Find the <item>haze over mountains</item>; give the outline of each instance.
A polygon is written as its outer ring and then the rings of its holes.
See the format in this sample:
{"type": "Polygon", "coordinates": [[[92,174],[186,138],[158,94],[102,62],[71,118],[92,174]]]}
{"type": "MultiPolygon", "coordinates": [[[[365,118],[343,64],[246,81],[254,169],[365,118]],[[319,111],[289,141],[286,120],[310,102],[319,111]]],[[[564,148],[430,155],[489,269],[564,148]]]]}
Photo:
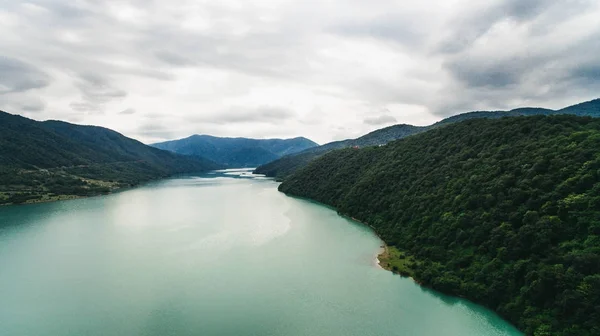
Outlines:
{"type": "Polygon", "coordinates": [[[205,158],[227,167],[237,168],[248,167],[255,167],[272,161],[286,155],[290,155],[319,145],[303,137],[299,137],[291,139],[260,139],[238,138],[217,137],[206,135],[194,135],[187,138],[153,144],[151,146],[181,154],[195,156],[205,158]]]}
{"type": "Polygon", "coordinates": [[[324,154],[336,149],[358,146],[367,146],[382,145],[394,140],[401,139],[407,136],[423,132],[442,126],[470,119],[484,118],[493,119],[505,117],[543,115],[555,115],[566,114],[580,116],[600,117],[600,99],[596,99],[591,101],[581,103],[558,110],[554,110],[541,108],[519,108],[508,111],[477,111],[464,113],[449,117],[429,126],[422,127],[403,124],[392,126],[377,130],[359,138],[333,142],[309,149],[293,155],[289,155],[259,167],[254,172],[281,179],[306,166],[308,163],[324,154]]]}
{"type": "Polygon", "coordinates": [[[108,192],[115,189],[174,174],[198,172],[227,167],[258,167],[255,172],[278,178],[285,178],[318,157],[335,149],[382,145],[391,141],[468,119],[481,118],[498,118],[506,116],[519,116],[565,114],[600,117],[600,98],[558,110],[535,108],[523,108],[505,112],[472,112],[453,116],[427,127],[423,127],[401,124],[379,129],[356,139],[338,141],[319,146],[312,141],[302,137],[290,139],[274,139],[222,138],[204,135],[196,135],[183,139],[154,144],[154,148],[105,128],[100,127],[76,125],[58,121],[40,122],[0,111],[0,203],[16,203],[32,200],[50,200],[67,196],[85,196],[108,192]]]}

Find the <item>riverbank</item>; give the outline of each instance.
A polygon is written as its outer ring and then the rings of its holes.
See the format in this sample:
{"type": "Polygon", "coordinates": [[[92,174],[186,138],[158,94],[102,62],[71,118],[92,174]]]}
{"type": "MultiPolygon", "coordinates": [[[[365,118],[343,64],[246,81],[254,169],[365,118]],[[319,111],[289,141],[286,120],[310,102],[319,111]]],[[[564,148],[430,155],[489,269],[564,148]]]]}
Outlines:
{"type": "Polygon", "coordinates": [[[19,203],[0,203],[0,207],[4,206],[25,205],[48,203],[61,201],[74,200],[84,198],[94,197],[106,195],[110,194],[116,191],[120,191],[120,188],[115,190],[107,193],[102,193],[90,195],[51,195],[53,196],[47,194],[39,196],[39,198],[29,199],[19,203]]]}
{"type": "Polygon", "coordinates": [[[379,266],[384,269],[400,275],[406,277],[411,277],[414,281],[414,268],[417,267],[418,263],[413,257],[408,255],[404,252],[393,246],[388,246],[384,244],[382,247],[382,251],[378,254],[377,259],[379,266]]]}
{"type": "Polygon", "coordinates": [[[112,188],[107,191],[104,190],[99,192],[92,192],[80,195],[74,194],[56,194],[49,192],[13,192],[9,193],[5,192],[0,192],[0,206],[22,205],[46,203],[70,200],[107,195],[127,188],[122,188],[112,188]]]}
{"type": "Polygon", "coordinates": [[[383,269],[399,275],[413,279],[413,281],[417,282],[414,277],[414,271],[415,267],[418,267],[418,262],[414,257],[410,256],[396,247],[387,245],[377,232],[374,227],[356,218],[344,215],[338,212],[342,216],[351,219],[351,220],[371,228],[374,233],[382,241],[381,250],[376,259],[377,264],[383,269]]]}

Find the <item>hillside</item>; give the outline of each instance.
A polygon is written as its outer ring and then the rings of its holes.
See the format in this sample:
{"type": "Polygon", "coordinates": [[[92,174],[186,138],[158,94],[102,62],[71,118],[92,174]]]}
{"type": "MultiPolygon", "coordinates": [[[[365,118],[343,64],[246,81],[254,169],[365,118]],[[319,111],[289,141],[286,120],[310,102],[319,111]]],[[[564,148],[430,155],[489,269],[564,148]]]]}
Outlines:
{"type": "Polygon", "coordinates": [[[285,155],[292,154],[317,146],[317,144],[308,139],[302,137],[290,139],[259,139],[237,138],[226,138],[203,135],[194,135],[187,138],[159,143],[153,144],[151,146],[181,154],[203,157],[228,167],[255,167],[260,165],[277,159],[285,155]]]}
{"type": "MultiPolygon", "coordinates": [[[[519,108],[514,110],[506,111],[481,111],[469,112],[460,114],[446,118],[430,126],[431,128],[463,121],[465,120],[485,118],[490,119],[496,119],[506,117],[524,116],[543,115],[552,115],[556,113],[556,111],[548,109],[540,108],[519,108]]],[[[564,113],[567,114],[572,114],[576,115],[576,113],[564,113]]]]}
{"type": "Polygon", "coordinates": [[[600,99],[596,99],[591,101],[585,102],[568,107],[557,111],[557,113],[574,114],[579,116],[583,116],[600,117],[600,99]]]}
{"type": "Polygon", "coordinates": [[[108,192],[114,189],[138,184],[142,182],[179,173],[204,171],[220,167],[214,163],[204,159],[187,157],[150,147],[111,130],[101,127],[76,125],[58,121],[40,122],[0,111],[0,203],[16,203],[91,195],[108,192]]]}
{"type": "Polygon", "coordinates": [[[384,144],[391,141],[439,127],[471,119],[478,119],[482,118],[493,119],[505,117],[566,114],[582,116],[600,117],[600,99],[596,99],[559,110],[553,110],[541,108],[520,108],[507,111],[481,111],[464,113],[449,117],[432,125],[424,127],[419,127],[408,125],[396,125],[377,130],[357,139],[346,140],[334,142],[307,150],[294,155],[290,155],[258,167],[255,172],[280,179],[282,179],[299,169],[306,166],[309,162],[334,149],[346,148],[356,146],[370,146],[384,144]]]}
{"type": "Polygon", "coordinates": [[[435,129],[391,143],[386,146],[334,151],[314,161],[285,180],[279,188],[283,193],[312,199],[334,207],[341,213],[369,224],[390,247],[383,257],[384,265],[399,273],[412,276],[420,283],[451,295],[462,296],[491,308],[516,325],[528,335],[579,336],[600,335],[600,120],[573,116],[534,116],[497,119],[475,119],[435,129]]]}
{"type": "Polygon", "coordinates": [[[263,174],[270,177],[283,178],[303,167],[313,160],[327,153],[337,149],[347,148],[356,146],[360,147],[381,145],[389,142],[398,139],[427,130],[428,128],[402,124],[388,127],[374,131],[356,139],[352,139],[333,142],[320,146],[308,149],[299,153],[285,156],[279,159],[258,167],[254,172],[258,174],[263,174]]]}

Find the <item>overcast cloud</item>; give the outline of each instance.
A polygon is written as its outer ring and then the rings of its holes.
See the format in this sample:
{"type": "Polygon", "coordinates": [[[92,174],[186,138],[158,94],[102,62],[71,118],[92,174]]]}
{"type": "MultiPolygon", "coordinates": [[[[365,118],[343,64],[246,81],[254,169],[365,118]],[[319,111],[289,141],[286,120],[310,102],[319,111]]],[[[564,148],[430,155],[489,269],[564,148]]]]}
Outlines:
{"type": "Polygon", "coordinates": [[[509,109],[522,106],[560,107],[600,97],[600,1],[593,0],[513,0],[476,2],[463,0],[439,1],[328,0],[319,3],[299,0],[262,1],[239,0],[203,1],[114,0],[100,1],[33,0],[29,1],[0,0],[0,109],[39,120],[54,119],[109,127],[147,143],[199,133],[221,136],[278,137],[306,136],[320,143],[361,135],[371,130],[396,123],[426,125],[453,114],[482,109],[509,109]]]}

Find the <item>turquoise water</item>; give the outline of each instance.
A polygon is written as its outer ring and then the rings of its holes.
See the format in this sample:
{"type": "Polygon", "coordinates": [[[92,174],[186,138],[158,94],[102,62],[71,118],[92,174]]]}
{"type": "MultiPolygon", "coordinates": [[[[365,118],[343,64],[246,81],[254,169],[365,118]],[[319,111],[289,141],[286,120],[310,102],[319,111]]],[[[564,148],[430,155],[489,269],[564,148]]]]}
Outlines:
{"type": "Polygon", "coordinates": [[[348,336],[385,335],[512,336],[521,334],[490,311],[460,299],[448,297],[420,287],[412,281],[379,269],[374,261],[381,242],[368,228],[339,217],[333,210],[305,201],[287,197],[277,191],[277,183],[266,179],[239,176],[239,172],[230,171],[201,176],[170,179],[112,195],[64,202],[0,208],[0,335],[291,335],[314,335],[348,336]]]}

